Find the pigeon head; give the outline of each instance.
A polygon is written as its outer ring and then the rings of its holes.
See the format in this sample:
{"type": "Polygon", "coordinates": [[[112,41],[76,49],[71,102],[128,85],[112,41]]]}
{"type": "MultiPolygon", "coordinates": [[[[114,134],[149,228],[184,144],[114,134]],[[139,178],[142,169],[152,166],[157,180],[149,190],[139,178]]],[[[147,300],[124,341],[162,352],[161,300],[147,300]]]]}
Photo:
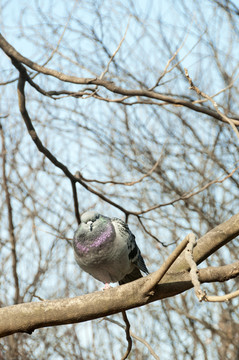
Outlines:
{"type": "Polygon", "coordinates": [[[102,215],[101,215],[98,213],[94,211],[88,211],[84,213],[81,216],[81,222],[83,223],[87,223],[89,221],[94,222],[99,219],[102,215]]]}
{"type": "Polygon", "coordinates": [[[110,220],[110,219],[96,212],[92,211],[88,211],[84,213],[83,213],[81,217],[81,223],[79,229],[78,227],[79,232],[81,228],[83,232],[83,233],[88,229],[90,232],[94,230],[98,230],[99,231],[102,226],[104,226],[111,221],[110,220]]]}

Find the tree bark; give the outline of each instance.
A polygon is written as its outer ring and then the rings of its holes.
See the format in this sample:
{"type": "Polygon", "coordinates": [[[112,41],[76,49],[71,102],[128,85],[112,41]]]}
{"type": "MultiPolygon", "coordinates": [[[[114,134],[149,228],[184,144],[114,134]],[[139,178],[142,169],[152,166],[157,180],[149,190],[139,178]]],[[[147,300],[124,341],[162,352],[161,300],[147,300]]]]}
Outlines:
{"type": "MultiPolygon", "coordinates": [[[[152,302],[179,294],[191,288],[192,286],[187,264],[182,253],[153,291],[145,292],[143,288],[147,288],[153,274],[133,282],[104,291],[96,292],[73,298],[61,299],[21,304],[7,307],[0,309],[0,337],[6,336],[18,332],[26,332],[30,334],[33,330],[44,327],[83,322],[109,315],[148,304],[152,302]]],[[[222,246],[234,238],[239,234],[239,213],[210,231],[198,240],[197,245],[194,250],[194,256],[197,263],[201,262],[222,246]]],[[[229,265],[218,267],[208,267],[199,271],[199,277],[201,283],[221,281],[222,282],[235,277],[239,275],[239,261],[229,265]]]]}

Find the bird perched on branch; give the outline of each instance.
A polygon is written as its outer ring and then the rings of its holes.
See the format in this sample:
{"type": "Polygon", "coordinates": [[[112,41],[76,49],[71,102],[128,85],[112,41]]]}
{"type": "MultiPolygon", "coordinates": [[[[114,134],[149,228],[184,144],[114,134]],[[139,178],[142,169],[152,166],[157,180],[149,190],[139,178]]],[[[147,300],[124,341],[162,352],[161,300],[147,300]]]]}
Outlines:
{"type": "Polygon", "coordinates": [[[118,218],[110,218],[93,211],[89,211],[82,214],[81,219],[81,223],[75,233],[73,242],[76,260],[79,266],[85,271],[101,282],[105,283],[105,288],[109,287],[108,283],[113,282],[118,282],[122,284],[130,282],[142,277],[140,270],[147,274],[149,273],[142,257],[139,249],[135,241],[135,237],[129,229],[128,225],[118,218]]]}

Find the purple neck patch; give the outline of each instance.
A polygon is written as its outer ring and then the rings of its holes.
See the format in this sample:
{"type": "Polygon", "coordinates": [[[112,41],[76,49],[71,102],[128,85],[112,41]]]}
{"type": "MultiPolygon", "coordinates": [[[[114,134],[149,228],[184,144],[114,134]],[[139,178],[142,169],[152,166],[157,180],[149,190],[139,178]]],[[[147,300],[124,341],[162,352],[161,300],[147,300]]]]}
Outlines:
{"type": "Polygon", "coordinates": [[[110,223],[109,223],[106,228],[106,230],[99,235],[92,243],[87,246],[83,245],[79,242],[76,245],[76,246],[80,253],[84,253],[85,254],[89,252],[91,248],[97,248],[103,244],[103,243],[107,243],[111,238],[114,231],[113,225],[110,223]]]}

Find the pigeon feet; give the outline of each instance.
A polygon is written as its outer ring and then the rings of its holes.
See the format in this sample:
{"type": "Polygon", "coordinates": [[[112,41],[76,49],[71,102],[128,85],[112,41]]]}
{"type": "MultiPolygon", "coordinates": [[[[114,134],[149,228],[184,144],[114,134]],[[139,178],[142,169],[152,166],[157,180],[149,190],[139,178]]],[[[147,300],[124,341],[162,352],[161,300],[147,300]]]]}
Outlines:
{"type": "Polygon", "coordinates": [[[103,291],[111,288],[111,286],[107,283],[105,283],[105,287],[104,285],[103,291]]]}

